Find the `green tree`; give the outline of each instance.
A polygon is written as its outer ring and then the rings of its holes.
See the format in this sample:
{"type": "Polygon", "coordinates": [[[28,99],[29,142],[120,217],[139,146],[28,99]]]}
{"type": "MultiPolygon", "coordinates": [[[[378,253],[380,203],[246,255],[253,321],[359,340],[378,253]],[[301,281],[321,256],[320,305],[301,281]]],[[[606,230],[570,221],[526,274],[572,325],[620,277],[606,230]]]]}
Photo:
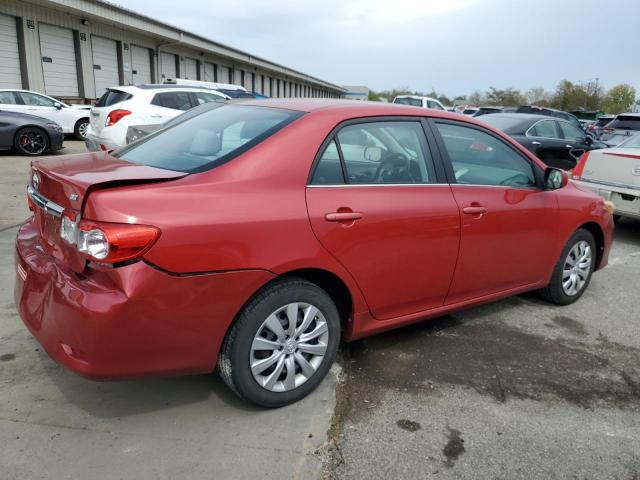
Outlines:
{"type": "Polygon", "coordinates": [[[513,88],[499,89],[492,86],[486,93],[486,103],[497,106],[517,106],[525,103],[526,99],[521,92],[513,88]]]}
{"type": "Polygon", "coordinates": [[[602,103],[602,110],[610,114],[619,114],[630,110],[635,101],[636,92],[634,87],[627,84],[621,84],[611,88],[607,93],[602,103]]]}

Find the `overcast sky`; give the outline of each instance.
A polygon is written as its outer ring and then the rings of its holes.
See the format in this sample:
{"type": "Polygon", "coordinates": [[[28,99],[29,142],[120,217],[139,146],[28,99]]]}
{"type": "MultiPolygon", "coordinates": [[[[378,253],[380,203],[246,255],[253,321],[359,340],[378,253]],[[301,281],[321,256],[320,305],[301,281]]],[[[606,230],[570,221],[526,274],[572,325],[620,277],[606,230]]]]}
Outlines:
{"type": "Polygon", "coordinates": [[[236,0],[229,2],[205,0],[114,0],[118,4],[151,17],[340,85],[366,85],[376,90],[405,86],[422,91],[435,90],[449,95],[466,94],[478,89],[513,87],[524,90],[537,85],[552,90],[563,77],[577,82],[599,78],[606,88],[619,83],[630,83],[640,92],[640,0],[617,0],[613,2],[598,0],[382,0],[236,0]]]}

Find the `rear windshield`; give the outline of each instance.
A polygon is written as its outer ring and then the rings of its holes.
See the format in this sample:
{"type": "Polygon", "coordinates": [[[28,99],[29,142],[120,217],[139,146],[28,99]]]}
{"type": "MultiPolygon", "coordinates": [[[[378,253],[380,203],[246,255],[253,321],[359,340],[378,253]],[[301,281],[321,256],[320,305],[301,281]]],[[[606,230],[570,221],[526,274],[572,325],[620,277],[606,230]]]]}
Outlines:
{"type": "Polygon", "coordinates": [[[619,115],[612,121],[606,127],[611,128],[629,130],[640,131],[640,116],[631,116],[619,115]]]}
{"type": "Polygon", "coordinates": [[[402,98],[395,98],[393,103],[407,105],[413,106],[422,107],[422,100],[413,98],[404,97],[402,98]]]}
{"type": "Polygon", "coordinates": [[[235,99],[238,98],[257,98],[254,94],[246,92],[242,90],[236,89],[217,89],[217,91],[222,93],[230,97],[235,99]]]}
{"type": "Polygon", "coordinates": [[[132,96],[131,94],[118,90],[112,89],[108,89],[98,100],[94,106],[101,107],[107,107],[130,99],[132,96]]]}
{"type": "Polygon", "coordinates": [[[209,169],[226,162],[248,150],[273,134],[300,116],[302,112],[263,107],[236,105],[226,105],[210,110],[152,134],[129,146],[117,151],[114,156],[133,163],[177,171],[192,173],[209,169]]]}
{"type": "Polygon", "coordinates": [[[640,134],[635,134],[632,138],[618,145],[619,148],[640,148],[640,134]]]}
{"type": "Polygon", "coordinates": [[[505,132],[514,130],[517,126],[523,123],[523,119],[510,117],[506,117],[498,114],[487,114],[483,115],[481,121],[487,123],[495,128],[505,132]]]}
{"type": "Polygon", "coordinates": [[[605,126],[613,120],[610,116],[609,118],[604,117],[600,117],[595,123],[596,126],[599,127],[605,126]]]}

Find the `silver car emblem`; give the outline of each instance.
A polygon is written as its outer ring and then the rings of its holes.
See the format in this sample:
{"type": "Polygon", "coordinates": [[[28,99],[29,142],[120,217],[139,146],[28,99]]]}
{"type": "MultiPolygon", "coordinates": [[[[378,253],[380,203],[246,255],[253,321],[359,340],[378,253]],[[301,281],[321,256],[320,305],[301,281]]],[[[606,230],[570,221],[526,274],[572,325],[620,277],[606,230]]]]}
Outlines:
{"type": "Polygon", "coordinates": [[[69,195],[69,199],[72,201],[74,201],[78,199],[79,198],[78,194],[74,193],[73,193],[69,195]]]}
{"type": "Polygon", "coordinates": [[[32,185],[35,190],[38,190],[40,182],[40,176],[37,171],[34,171],[32,177],[32,185]]]}
{"type": "Polygon", "coordinates": [[[632,174],[635,176],[640,176],[640,165],[635,167],[632,170],[632,174]]]}

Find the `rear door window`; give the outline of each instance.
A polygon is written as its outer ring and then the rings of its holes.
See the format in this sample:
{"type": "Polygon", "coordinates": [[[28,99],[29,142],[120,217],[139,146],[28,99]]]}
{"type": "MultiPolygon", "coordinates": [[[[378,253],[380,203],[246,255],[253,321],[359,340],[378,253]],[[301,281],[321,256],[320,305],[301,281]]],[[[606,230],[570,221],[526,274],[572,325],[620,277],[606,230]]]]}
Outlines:
{"type": "Polygon", "coordinates": [[[514,187],[532,187],[536,184],[532,164],[511,147],[492,135],[479,129],[459,125],[437,122],[436,126],[441,136],[458,184],[486,185],[514,187]]]}
{"type": "Polygon", "coordinates": [[[151,102],[152,105],[160,106],[166,108],[185,111],[188,110],[194,106],[191,101],[191,97],[189,92],[165,92],[155,94],[151,102]]]}
{"type": "Polygon", "coordinates": [[[217,101],[223,101],[224,97],[212,93],[206,92],[192,92],[193,95],[196,101],[196,105],[200,105],[206,103],[217,101]]]}
{"type": "Polygon", "coordinates": [[[528,134],[530,136],[545,138],[559,139],[560,136],[557,130],[557,122],[552,120],[545,120],[537,123],[529,129],[528,134]]]}
{"type": "Polygon", "coordinates": [[[436,109],[439,110],[443,110],[443,108],[437,102],[430,100],[428,100],[427,103],[428,108],[436,109]]]}

